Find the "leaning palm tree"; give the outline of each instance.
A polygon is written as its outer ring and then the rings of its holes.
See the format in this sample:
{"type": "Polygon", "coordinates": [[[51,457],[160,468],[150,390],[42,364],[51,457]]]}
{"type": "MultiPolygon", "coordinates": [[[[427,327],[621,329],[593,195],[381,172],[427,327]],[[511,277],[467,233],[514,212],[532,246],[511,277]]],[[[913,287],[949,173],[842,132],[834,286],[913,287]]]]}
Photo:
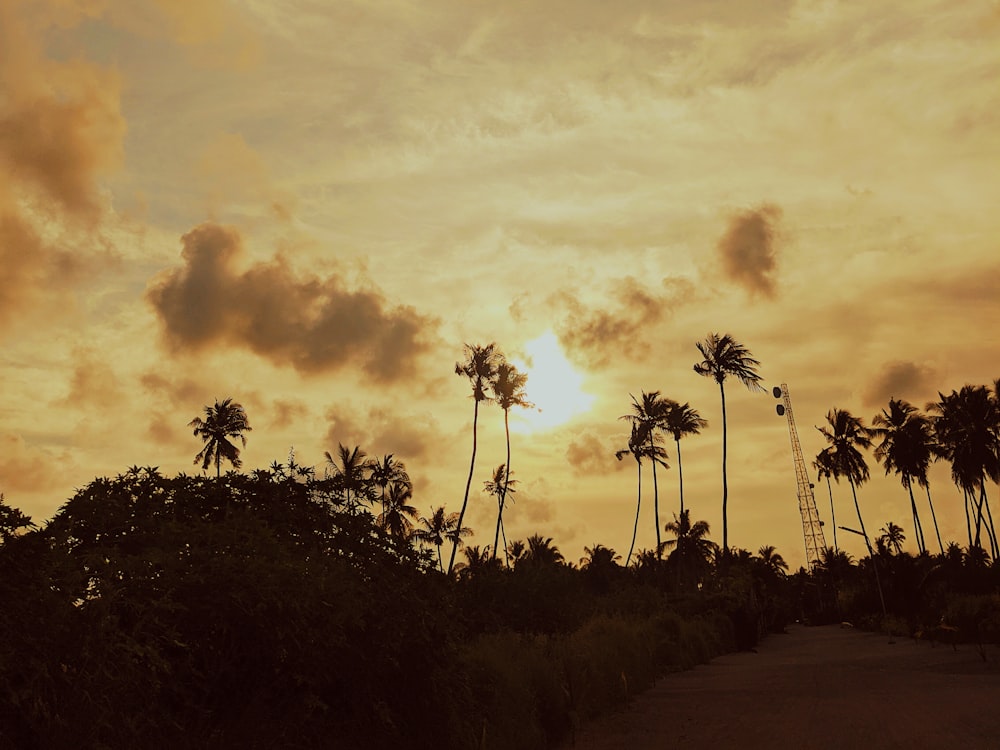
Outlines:
{"type": "Polygon", "coordinates": [[[628,448],[616,451],[615,455],[619,461],[628,455],[632,455],[637,464],[637,480],[638,490],[636,515],[634,525],[632,541],[626,561],[626,567],[628,567],[635,545],[641,506],[641,496],[642,458],[650,458],[654,464],[658,463],[666,468],[666,455],[664,449],[655,443],[657,436],[654,440],[651,448],[646,437],[646,426],[633,422],[628,448]]]}
{"type": "Polygon", "coordinates": [[[496,498],[498,507],[498,517],[495,534],[493,559],[497,558],[495,548],[499,541],[501,530],[502,512],[506,498],[516,493],[515,486],[518,480],[510,478],[510,472],[505,464],[500,464],[494,471],[490,480],[484,482],[484,491],[496,498]]]}
{"type": "Polygon", "coordinates": [[[684,491],[680,441],[683,436],[699,434],[702,428],[707,427],[708,423],[700,414],[687,403],[681,404],[671,399],[664,399],[663,418],[663,428],[674,437],[677,447],[680,505],[680,512],[684,512],[684,491]]]}
{"type": "Polygon", "coordinates": [[[218,478],[221,474],[221,461],[226,460],[236,469],[241,468],[240,450],[227,438],[235,437],[240,439],[245,448],[247,440],[242,433],[252,431],[243,406],[229,398],[220,401],[216,400],[213,406],[204,406],[204,419],[197,417],[187,424],[193,429],[193,434],[201,438],[205,444],[203,448],[195,457],[194,463],[201,462],[203,472],[214,462],[218,478]]]}
{"type": "Polygon", "coordinates": [[[839,551],[837,540],[837,528],[834,503],[832,492],[832,488],[830,480],[833,474],[833,465],[834,461],[832,448],[828,447],[820,451],[816,458],[812,463],[817,472],[818,478],[825,478],[827,484],[831,510],[831,520],[833,528],[833,552],[839,551]]]}
{"type": "Polygon", "coordinates": [[[926,481],[927,472],[932,456],[930,423],[916,408],[904,400],[890,399],[888,407],[875,416],[872,421],[871,436],[881,438],[881,442],[875,447],[874,456],[884,466],[886,475],[893,471],[899,475],[903,487],[908,491],[914,525],[914,533],[919,552],[926,552],[926,547],[922,527],[912,489],[912,480],[920,476],[926,481]]]}
{"type": "MultiPolygon", "coordinates": [[[[477,444],[478,415],[480,403],[490,401],[487,391],[488,386],[494,380],[499,364],[504,360],[493,342],[484,346],[464,344],[464,349],[466,356],[464,361],[455,363],[455,373],[468,378],[472,388],[472,396],[474,400],[473,443],[469,472],[462,506],[459,516],[458,527],[461,528],[467,508],[469,495],[475,464],[477,444]]],[[[457,538],[453,547],[447,573],[451,575],[458,547],[457,538]]]]}
{"type": "Polygon", "coordinates": [[[728,376],[733,376],[752,391],[762,391],[761,378],[757,371],[760,363],[751,356],[751,351],[727,334],[710,333],[703,342],[698,342],[696,345],[704,360],[694,365],[694,371],[700,375],[713,378],[719,384],[722,407],[723,447],[722,465],[723,491],[722,507],[723,535],[722,554],[728,556],[728,518],[727,514],[728,498],[727,459],[727,419],[724,383],[728,376]]]}
{"type": "Polygon", "coordinates": [[[340,482],[341,488],[344,492],[344,506],[352,512],[359,503],[358,499],[371,500],[366,473],[371,465],[367,460],[367,454],[359,446],[349,449],[342,444],[338,443],[338,450],[336,459],[328,450],[324,454],[335,478],[340,482]],[[352,501],[352,491],[354,496],[352,501]]]}
{"type": "MultiPolygon", "coordinates": [[[[633,404],[633,411],[629,414],[619,417],[641,427],[647,442],[647,455],[652,456],[656,451],[656,443],[660,441],[659,431],[663,428],[664,408],[665,402],[660,396],[659,390],[649,393],[641,392],[641,401],[630,394],[633,404]]],[[[660,532],[658,505],[658,488],[656,466],[658,462],[665,468],[669,468],[664,457],[663,462],[654,460],[652,469],[654,490],[654,517],[657,541],[657,551],[662,547],[660,532]]]]}
{"type": "Polygon", "coordinates": [[[496,375],[490,384],[494,400],[503,411],[506,442],[506,477],[501,495],[498,499],[498,517],[492,555],[496,558],[498,544],[509,481],[511,453],[509,422],[509,411],[511,407],[518,406],[525,408],[529,408],[533,405],[527,400],[524,388],[527,381],[527,375],[518,371],[515,366],[505,361],[501,361],[497,366],[496,375]]]}

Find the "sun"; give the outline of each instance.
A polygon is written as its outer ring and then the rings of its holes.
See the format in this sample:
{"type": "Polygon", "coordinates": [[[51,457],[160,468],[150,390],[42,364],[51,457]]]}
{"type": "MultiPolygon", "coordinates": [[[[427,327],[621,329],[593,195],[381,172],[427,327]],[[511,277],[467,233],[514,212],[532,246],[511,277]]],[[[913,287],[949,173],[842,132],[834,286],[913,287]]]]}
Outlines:
{"type": "Polygon", "coordinates": [[[525,388],[527,399],[535,405],[531,408],[511,410],[511,430],[523,433],[536,432],[562,425],[576,415],[587,412],[593,403],[595,397],[582,391],[583,375],[576,371],[563,352],[554,333],[549,331],[524,345],[525,359],[512,358],[513,364],[528,376],[525,388]]]}

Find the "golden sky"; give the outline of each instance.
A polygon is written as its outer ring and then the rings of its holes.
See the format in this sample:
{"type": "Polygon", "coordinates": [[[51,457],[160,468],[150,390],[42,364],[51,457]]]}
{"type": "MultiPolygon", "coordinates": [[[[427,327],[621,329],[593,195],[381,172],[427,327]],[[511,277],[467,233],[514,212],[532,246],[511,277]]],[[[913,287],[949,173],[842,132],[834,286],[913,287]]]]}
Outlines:
{"type": "MultiPolygon", "coordinates": [[[[627,443],[629,395],[654,390],[699,409],[711,427],[683,443],[686,502],[721,540],[721,420],[718,388],[691,370],[708,332],[731,333],[758,357],[766,386],[787,382],[807,457],[824,447],[816,426],[833,406],[870,419],[894,395],[923,406],[940,392],[1000,378],[1000,3],[916,0],[873,2],[566,0],[537,2],[258,0],[0,0],[0,492],[39,521],[49,517],[77,486],[136,464],[189,472],[200,445],[186,425],[206,404],[229,395],[245,405],[251,424],[245,470],[284,460],[293,445],[299,461],[320,467],[339,442],[406,461],[420,511],[461,505],[471,446],[472,404],[468,382],[452,374],[463,344],[496,341],[511,359],[534,366],[527,391],[543,412],[514,420],[512,467],[520,489],[506,519],[509,537],[550,535],[572,561],[597,541],[627,553],[635,510],[635,463],[613,457],[627,443]]],[[[731,544],[752,549],[771,543],[796,567],[805,560],[787,429],[770,394],[752,394],[733,382],[728,387],[731,544]]],[[[480,545],[491,543],[492,508],[481,486],[504,456],[502,411],[484,408],[469,519],[480,545]]],[[[875,465],[859,499],[870,530],[893,520],[912,534],[908,497],[875,465]]],[[[965,539],[961,498],[937,465],[932,485],[945,541],[965,539]]],[[[676,467],[659,473],[662,523],[678,505],[676,467]]],[[[856,526],[847,485],[834,488],[839,523],[856,526]]],[[[638,547],[654,542],[651,493],[644,496],[638,547]]],[[[816,484],[821,517],[830,521],[826,487],[816,484]]],[[[844,533],[841,545],[858,557],[864,544],[844,533]]]]}

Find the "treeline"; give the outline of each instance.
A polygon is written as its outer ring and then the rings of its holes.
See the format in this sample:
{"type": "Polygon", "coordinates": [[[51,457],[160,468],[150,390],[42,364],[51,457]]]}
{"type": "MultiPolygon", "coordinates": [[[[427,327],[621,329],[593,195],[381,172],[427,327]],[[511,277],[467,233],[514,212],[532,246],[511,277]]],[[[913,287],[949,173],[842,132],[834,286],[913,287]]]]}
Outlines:
{"type": "Polygon", "coordinates": [[[778,623],[778,591],[748,576],[698,580],[653,563],[628,570],[618,565],[614,551],[597,544],[579,567],[565,563],[551,539],[535,535],[513,552],[512,568],[471,554],[457,577],[441,574],[435,548],[394,532],[363,505],[349,501],[342,475],[319,478],[278,465],[246,475],[165,477],[152,468],[134,468],[114,479],[97,479],[74,495],[42,529],[14,508],[0,503],[0,735],[4,748],[310,748],[547,748],[569,738],[582,720],[619,706],[666,671],[692,666],[756,638],[767,621],[778,623]]]}

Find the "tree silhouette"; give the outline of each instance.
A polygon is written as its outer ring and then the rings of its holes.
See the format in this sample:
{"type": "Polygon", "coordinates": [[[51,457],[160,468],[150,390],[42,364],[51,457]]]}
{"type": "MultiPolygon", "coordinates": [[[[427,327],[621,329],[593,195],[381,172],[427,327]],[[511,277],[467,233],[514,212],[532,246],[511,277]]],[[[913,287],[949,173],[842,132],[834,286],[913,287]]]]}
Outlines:
{"type": "MultiPolygon", "coordinates": [[[[640,401],[630,394],[633,404],[633,409],[632,413],[619,417],[641,427],[642,433],[646,440],[646,456],[653,458],[657,451],[656,445],[660,437],[658,431],[663,428],[664,409],[665,403],[657,390],[650,393],[642,392],[640,401]]],[[[664,451],[660,447],[659,452],[663,456],[662,460],[652,460],[652,469],[654,489],[654,519],[656,530],[657,548],[658,552],[662,545],[661,541],[658,505],[658,488],[656,467],[658,463],[668,469],[664,451]]]]}
{"type": "Polygon", "coordinates": [[[518,406],[525,408],[532,406],[527,400],[524,389],[527,381],[527,375],[518,371],[515,366],[505,361],[501,361],[497,367],[496,374],[490,385],[496,402],[504,412],[504,421],[506,444],[506,474],[502,492],[498,497],[498,515],[492,556],[496,557],[509,481],[511,454],[511,449],[509,423],[509,412],[511,407],[518,406]]]}
{"type": "Polygon", "coordinates": [[[775,577],[783,577],[787,572],[789,567],[787,563],[780,554],[776,552],[776,548],[771,545],[761,546],[758,552],[763,568],[775,577]]]}
{"type": "Polygon", "coordinates": [[[750,391],[763,391],[760,383],[761,377],[757,372],[760,363],[751,356],[751,352],[743,345],[736,341],[728,334],[720,336],[716,333],[710,333],[703,342],[698,342],[696,345],[704,360],[694,365],[694,371],[700,375],[713,378],[719,386],[722,406],[723,441],[722,473],[723,479],[723,496],[722,505],[723,535],[722,554],[728,556],[728,514],[727,443],[727,417],[724,384],[727,377],[731,376],[742,382],[750,391]]]}
{"type": "Polygon", "coordinates": [[[433,510],[430,517],[421,517],[419,521],[420,527],[414,530],[413,537],[426,544],[433,544],[437,549],[439,564],[442,574],[444,570],[441,548],[446,540],[460,544],[463,537],[470,536],[474,532],[469,528],[463,528],[459,532],[458,521],[459,513],[447,514],[443,505],[433,510]]]}
{"type": "Polygon", "coordinates": [[[677,448],[680,504],[680,511],[684,512],[684,490],[680,441],[683,436],[700,434],[701,429],[708,426],[707,420],[703,419],[698,412],[687,403],[681,404],[671,399],[663,399],[663,428],[674,437],[677,448]]]}
{"type": "Polygon", "coordinates": [[[920,553],[927,550],[912,487],[913,478],[925,485],[934,444],[929,420],[913,406],[904,400],[890,399],[889,405],[872,419],[871,437],[881,438],[881,442],[875,447],[874,457],[884,465],[886,476],[892,471],[899,475],[903,486],[909,493],[916,540],[920,553]]]}
{"type": "Polygon", "coordinates": [[[365,501],[371,500],[367,496],[367,480],[366,473],[370,466],[366,452],[356,445],[352,450],[338,442],[337,457],[332,456],[330,452],[324,453],[330,467],[344,492],[344,503],[346,508],[353,512],[359,504],[359,496],[365,501]],[[352,491],[354,495],[354,499],[352,504],[352,491]]]}
{"type": "Polygon", "coordinates": [[[378,520],[379,525],[400,544],[407,540],[413,528],[412,519],[417,519],[417,509],[408,502],[412,500],[412,486],[407,482],[391,482],[384,503],[384,509],[378,520]]]}
{"type": "Polygon", "coordinates": [[[837,528],[834,503],[830,479],[833,475],[833,466],[834,460],[831,446],[820,451],[813,462],[813,467],[816,469],[818,478],[825,478],[827,484],[831,510],[831,519],[833,530],[834,552],[839,551],[839,547],[837,543],[837,528]]]}
{"type": "Polygon", "coordinates": [[[694,586],[711,566],[711,560],[717,549],[716,545],[708,539],[710,528],[708,523],[703,520],[692,523],[690,519],[690,509],[686,509],[679,514],[674,514],[674,520],[665,524],[665,530],[674,535],[675,539],[669,539],[664,542],[664,547],[673,548],[668,558],[668,564],[673,567],[682,586],[694,586]]]}
{"type": "MultiPolygon", "coordinates": [[[[466,359],[462,362],[456,362],[455,373],[468,378],[472,389],[472,397],[474,401],[473,444],[468,477],[462,507],[459,514],[458,527],[462,527],[467,506],[475,464],[477,445],[478,414],[480,402],[490,402],[486,389],[495,378],[497,369],[503,358],[493,342],[484,346],[464,344],[466,359]]],[[[453,547],[447,573],[451,575],[458,546],[457,538],[453,547]]]]}
{"type": "Polygon", "coordinates": [[[393,454],[386,454],[380,459],[371,459],[368,464],[370,482],[381,489],[381,498],[382,512],[386,513],[386,490],[391,483],[401,483],[405,485],[410,485],[410,479],[404,463],[395,459],[393,454]]]}
{"type": "Polygon", "coordinates": [[[880,529],[880,534],[878,541],[885,545],[885,547],[897,555],[902,551],[902,545],[906,538],[903,529],[889,520],[885,526],[880,529]]]}
{"type": "Polygon", "coordinates": [[[638,524],[641,506],[641,493],[642,459],[647,456],[654,462],[665,466],[666,457],[663,448],[654,444],[651,452],[646,435],[646,427],[633,421],[628,448],[616,451],[616,458],[620,461],[627,455],[632,455],[637,464],[637,482],[638,488],[637,507],[632,540],[626,562],[627,568],[632,556],[636,541],[638,524]]]}
{"type": "Polygon", "coordinates": [[[194,463],[201,462],[203,472],[214,462],[218,478],[221,474],[221,462],[226,459],[236,470],[241,467],[240,451],[228,438],[237,437],[246,447],[246,439],[243,433],[252,431],[243,406],[229,398],[220,401],[216,400],[213,406],[204,406],[204,419],[197,417],[187,424],[193,429],[193,434],[202,439],[205,444],[202,450],[195,456],[194,463]]]}
{"type": "Polygon", "coordinates": [[[527,538],[527,550],[524,556],[524,559],[534,565],[541,566],[563,564],[564,558],[558,547],[554,545],[552,537],[545,538],[538,534],[535,534],[527,538]]]}
{"type": "MultiPolygon", "coordinates": [[[[496,498],[498,507],[498,519],[495,534],[494,544],[499,543],[501,529],[502,513],[503,506],[508,495],[512,495],[517,492],[513,485],[517,484],[517,479],[511,479],[509,470],[505,464],[500,464],[494,471],[492,478],[484,483],[484,491],[496,498]]],[[[496,552],[495,547],[491,555],[496,560],[496,552]]]]}

